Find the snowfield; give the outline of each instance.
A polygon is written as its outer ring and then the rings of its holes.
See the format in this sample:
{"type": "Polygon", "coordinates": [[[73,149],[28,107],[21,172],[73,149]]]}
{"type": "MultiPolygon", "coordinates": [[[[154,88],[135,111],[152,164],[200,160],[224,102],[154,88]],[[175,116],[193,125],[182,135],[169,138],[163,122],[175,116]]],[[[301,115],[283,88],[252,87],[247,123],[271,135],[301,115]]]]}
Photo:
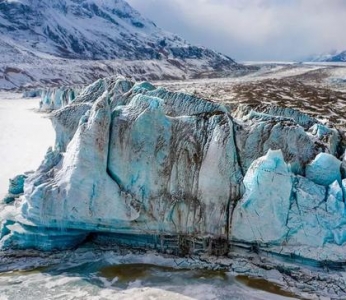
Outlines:
{"type": "Polygon", "coordinates": [[[0,174],[0,199],[7,193],[9,179],[17,175],[30,170],[36,170],[45,154],[49,146],[53,146],[54,142],[55,134],[49,119],[45,118],[46,115],[42,113],[37,113],[39,99],[23,99],[21,94],[2,92],[0,94],[0,154],[2,158],[0,174]]]}

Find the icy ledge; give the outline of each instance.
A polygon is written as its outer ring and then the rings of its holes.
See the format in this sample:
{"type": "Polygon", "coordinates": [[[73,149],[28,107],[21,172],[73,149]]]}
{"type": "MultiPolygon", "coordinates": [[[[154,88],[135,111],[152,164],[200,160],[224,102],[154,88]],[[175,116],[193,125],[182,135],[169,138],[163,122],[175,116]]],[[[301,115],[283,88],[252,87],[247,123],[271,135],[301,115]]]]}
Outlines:
{"type": "Polygon", "coordinates": [[[39,169],[25,179],[24,194],[13,203],[4,206],[1,212],[0,244],[3,249],[24,249],[33,248],[47,250],[72,248],[87,238],[102,243],[122,243],[135,247],[154,247],[165,252],[183,254],[204,251],[216,254],[227,254],[229,243],[248,244],[273,252],[298,255],[319,260],[346,260],[345,163],[340,160],[344,151],[342,137],[339,131],[297,111],[274,108],[265,112],[253,112],[244,116],[239,108],[236,113],[238,120],[232,117],[233,112],[222,105],[180,93],[173,93],[145,82],[137,85],[123,78],[106,78],[96,82],[81,92],[72,103],[52,113],[51,117],[56,133],[56,146],[49,150],[39,169]]]}

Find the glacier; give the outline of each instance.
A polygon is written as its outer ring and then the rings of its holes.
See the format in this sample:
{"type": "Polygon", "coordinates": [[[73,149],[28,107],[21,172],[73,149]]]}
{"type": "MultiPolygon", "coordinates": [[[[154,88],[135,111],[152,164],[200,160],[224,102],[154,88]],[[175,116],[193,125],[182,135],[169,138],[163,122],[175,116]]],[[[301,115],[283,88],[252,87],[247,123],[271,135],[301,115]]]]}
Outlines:
{"type": "Polygon", "coordinates": [[[4,204],[0,214],[0,248],[5,249],[30,249],[51,250],[72,248],[89,239],[102,243],[116,242],[139,247],[153,247],[164,252],[183,254],[205,251],[211,254],[226,254],[233,243],[251,245],[279,253],[294,254],[318,260],[345,260],[346,227],[346,183],[343,156],[345,149],[341,131],[336,129],[294,109],[271,106],[255,111],[241,105],[230,107],[187,94],[173,92],[146,82],[136,83],[122,77],[109,77],[95,82],[83,90],[62,90],[42,93],[47,108],[54,110],[50,116],[56,135],[55,147],[48,149],[39,169],[17,179],[24,181],[24,188],[18,192],[17,198],[4,204]]]}

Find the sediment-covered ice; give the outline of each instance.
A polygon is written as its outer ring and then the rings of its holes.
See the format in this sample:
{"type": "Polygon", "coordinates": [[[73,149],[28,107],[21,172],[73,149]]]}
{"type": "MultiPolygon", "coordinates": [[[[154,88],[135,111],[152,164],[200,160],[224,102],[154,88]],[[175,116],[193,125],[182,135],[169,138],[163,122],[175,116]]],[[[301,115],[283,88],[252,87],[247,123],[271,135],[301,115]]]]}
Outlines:
{"type": "Polygon", "coordinates": [[[341,158],[344,151],[340,133],[297,111],[274,108],[243,114],[238,110],[235,114],[223,105],[181,93],[174,93],[147,83],[136,84],[123,78],[108,78],[99,80],[85,89],[70,103],[50,115],[56,132],[56,146],[49,150],[39,169],[25,180],[24,195],[0,214],[2,238],[0,243],[3,248],[35,248],[44,249],[67,248],[77,245],[90,233],[104,241],[112,238],[144,246],[153,242],[164,250],[176,247],[184,253],[203,248],[221,247],[218,241],[254,243],[259,245],[300,247],[304,245],[319,248],[329,244],[342,248],[346,241],[345,189],[341,158]]]}

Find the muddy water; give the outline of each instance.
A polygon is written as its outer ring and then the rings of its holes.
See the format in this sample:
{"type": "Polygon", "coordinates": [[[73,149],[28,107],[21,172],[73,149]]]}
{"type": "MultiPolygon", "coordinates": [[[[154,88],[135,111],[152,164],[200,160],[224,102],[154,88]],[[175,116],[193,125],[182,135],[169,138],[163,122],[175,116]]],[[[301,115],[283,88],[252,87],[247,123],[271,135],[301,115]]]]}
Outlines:
{"type": "Polygon", "coordinates": [[[274,294],[283,296],[288,297],[295,298],[294,294],[287,291],[283,290],[283,288],[275,284],[270,282],[263,279],[255,278],[247,276],[236,276],[236,280],[237,280],[241,283],[251,288],[256,289],[274,294]]]}
{"type": "MultiPolygon", "coordinates": [[[[125,265],[114,265],[104,267],[99,270],[100,275],[116,283],[117,285],[122,286],[134,281],[139,280],[147,285],[155,282],[155,286],[165,285],[168,283],[174,284],[179,282],[179,284],[183,283],[190,285],[202,286],[206,282],[212,284],[216,292],[218,289],[218,299],[233,299],[231,296],[236,289],[241,287],[243,288],[247,287],[251,290],[256,290],[265,292],[264,294],[268,293],[268,297],[274,297],[276,300],[282,297],[295,299],[295,295],[284,290],[279,286],[262,279],[258,279],[245,276],[235,276],[231,275],[225,270],[210,270],[200,269],[196,270],[182,269],[177,269],[170,267],[147,264],[129,264],[125,265]]],[[[188,295],[193,298],[193,292],[188,295]]]]}
{"type": "Polygon", "coordinates": [[[91,261],[79,265],[71,266],[57,265],[45,268],[39,268],[29,271],[0,273],[0,300],[72,299],[76,300],[83,299],[99,300],[118,299],[135,299],[139,300],[154,299],[176,300],[185,299],[212,300],[217,299],[257,300],[290,299],[292,295],[282,290],[278,287],[263,280],[252,279],[242,276],[235,277],[226,271],[217,271],[190,269],[177,269],[173,267],[142,263],[110,264],[103,261],[91,261]]]}
{"type": "Polygon", "coordinates": [[[126,265],[119,265],[107,266],[100,269],[100,275],[106,278],[111,279],[117,278],[118,282],[126,283],[135,280],[150,280],[156,278],[158,280],[166,277],[169,278],[175,275],[185,277],[187,277],[192,280],[197,280],[201,279],[206,280],[215,280],[226,281],[230,278],[225,271],[213,271],[201,269],[196,270],[182,269],[176,269],[172,267],[152,265],[150,264],[128,264],[126,265]]]}

